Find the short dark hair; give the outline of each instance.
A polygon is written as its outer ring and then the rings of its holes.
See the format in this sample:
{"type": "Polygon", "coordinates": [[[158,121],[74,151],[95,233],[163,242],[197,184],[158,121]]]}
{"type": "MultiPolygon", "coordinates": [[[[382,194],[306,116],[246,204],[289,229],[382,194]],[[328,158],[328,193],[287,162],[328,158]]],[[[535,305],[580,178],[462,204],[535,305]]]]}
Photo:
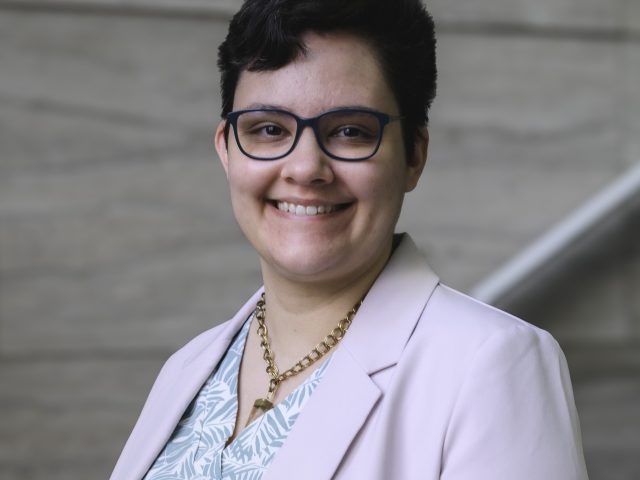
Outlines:
{"type": "Polygon", "coordinates": [[[221,75],[222,117],[231,111],[238,79],[242,70],[255,71],[276,70],[295,60],[306,48],[301,39],[302,35],[308,32],[322,33],[341,32],[352,33],[367,40],[376,53],[385,77],[394,95],[403,119],[403,135],[407,159],[413,155],[418,128],[428,124],[428,113],[436,91],[435,35],[433,19],[419,0],[245,0],[241,8],[231,20],[227,36],[219,48],[218,63],[221,75]]]}

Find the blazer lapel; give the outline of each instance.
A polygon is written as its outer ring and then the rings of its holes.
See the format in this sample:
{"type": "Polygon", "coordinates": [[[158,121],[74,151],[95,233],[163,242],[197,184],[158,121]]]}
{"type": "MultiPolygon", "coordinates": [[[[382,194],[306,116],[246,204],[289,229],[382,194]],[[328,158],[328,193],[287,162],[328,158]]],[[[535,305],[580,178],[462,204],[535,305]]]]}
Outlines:
{"type": "Polygon", "coordinates": [[[330,479],[342,459],[353,438],[360,429],[381,395],[380,390],[346,350],[339,349],[334,354],[329,367],[325,372],[321,382],[307,402],[299,416],[285,443],[275,456],[270,466],[263,476],[263,480],[281,480],[287,478],[298,478],[308,480],[330,479]]]}
{"type": "Polygon", "coordinates": [[[409,236],[405,234],[401,243],[385,268],[368,293],[347,334],[335,351],[322,380],[300,414],[286,441],[275,456],[271,465],[264,475],[264,480],[279,480],[293,477],[308,480],[326,480],[332,478],[354,439],[383,395],[386,385],[377,385],[372,378],[377,372],[393,366],[397,363],[431,295],[439,282],[438,277],[433,273],[409,236]]]}
{"type": "Polygon", "coordinates": [[[170,437],[185,411],[204,383],[209,377],[226,351],[232,339],[255,307],[256,301],[262,290],[259,290],[223,328],[224,330],[211,341],[190,353],[181,365],[179,365],[163,379],[159,378],[151,393],[136,425],[111,476],[111,480],[138,480],[142,479],[170,437]]]}
{"type": "Polygon", "coordinates": [[[340,347],[349,350],[367,374],[371,375],[381,370],[396,364],[412,334],[428,301],[439,282],[439,278],[433,272],[409,235],[403,233],[402,240],[386,266],[369,291],[340,347]]]}

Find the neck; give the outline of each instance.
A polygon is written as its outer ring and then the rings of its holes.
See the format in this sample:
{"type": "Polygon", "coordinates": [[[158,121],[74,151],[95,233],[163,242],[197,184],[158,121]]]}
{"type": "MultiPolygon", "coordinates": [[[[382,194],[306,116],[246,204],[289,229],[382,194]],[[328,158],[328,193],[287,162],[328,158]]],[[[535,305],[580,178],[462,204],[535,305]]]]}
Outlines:
{"type": "Polygon", "coordinates": [[[293,362],[306,353],[328,334],[356,303],[362,299],[386,264],[391,253],[391,242],[375,263],[356,275],[352,275],[348,278],[321,282],[303,282],[291,280],[273,273],[269,267],[263,264],[263,277],[265,286],[266,308],[266,319],[273,349],[284,364],[293,362]]]}

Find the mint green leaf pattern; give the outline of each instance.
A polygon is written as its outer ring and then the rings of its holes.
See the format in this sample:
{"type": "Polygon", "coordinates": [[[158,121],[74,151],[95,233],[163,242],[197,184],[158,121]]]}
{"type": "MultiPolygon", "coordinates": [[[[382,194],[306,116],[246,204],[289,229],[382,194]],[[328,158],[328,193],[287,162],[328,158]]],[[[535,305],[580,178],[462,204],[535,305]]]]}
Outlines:
{"type": "Polygon", "coordinates": [[[252,315],[240,330],[217,367],[187,409],[164,448],[144,478],[146,480],[175,480],[179,479],[200,480],[259,480],[286,439],[304,405],[319,383],[329,363],[330,356],[295,390],[271,410],[258,418],[244,429],[228,447],[224,446],[234,429],[238,405],[237,391],[239,370],[245,343],[251,323],[252,315]]]}

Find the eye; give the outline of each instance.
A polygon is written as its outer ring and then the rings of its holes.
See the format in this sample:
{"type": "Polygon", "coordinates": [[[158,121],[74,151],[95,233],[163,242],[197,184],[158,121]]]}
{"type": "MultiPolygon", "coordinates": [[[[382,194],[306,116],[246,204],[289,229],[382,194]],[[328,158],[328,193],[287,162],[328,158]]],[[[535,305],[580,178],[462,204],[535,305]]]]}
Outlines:
{"type": "Polygon", "coordinates": [[[282,135],[283,131],[284,130],[280,127],[276,125],[267,125],[263,127],[262,128],[265,134],[271,136],[275,136],[282,135]]]}
{"type": "Polygon", "coordinates": [[[356,125],[345,125],[334,129],[332,136],[338,138],[349,139],[358,140],[356,139],[364,140],[368,140],[376,136],[370,131],[366,128],[362,126],[356,125]]]}
{"type": "Polygon", "coordinates": [[[352,137],[357,137],[362,135],[364,133],[357,127],[351,126],[347,126],[342,128],[337,132],[335,133],[339,136],[352,137]]]}
{"type": "Polygon", "coordinates": [[[253,110],[241,112],[236,120],[238,132],[241,137],[254,139],[251,141],[271,142],[285,139],[290,137],[295,130],[296,125],[295,118],[285,112],[266,110],[253,110]]]}
{"type": "Polygon", "coordinates": [[[288,135],[288,130],[278,123],[268,122],[260,122],[248,127],[245,131],[245,135],[251,136],[257,138],[262,138],[266,140],[273,140],[283,138],[288,135]]]}

